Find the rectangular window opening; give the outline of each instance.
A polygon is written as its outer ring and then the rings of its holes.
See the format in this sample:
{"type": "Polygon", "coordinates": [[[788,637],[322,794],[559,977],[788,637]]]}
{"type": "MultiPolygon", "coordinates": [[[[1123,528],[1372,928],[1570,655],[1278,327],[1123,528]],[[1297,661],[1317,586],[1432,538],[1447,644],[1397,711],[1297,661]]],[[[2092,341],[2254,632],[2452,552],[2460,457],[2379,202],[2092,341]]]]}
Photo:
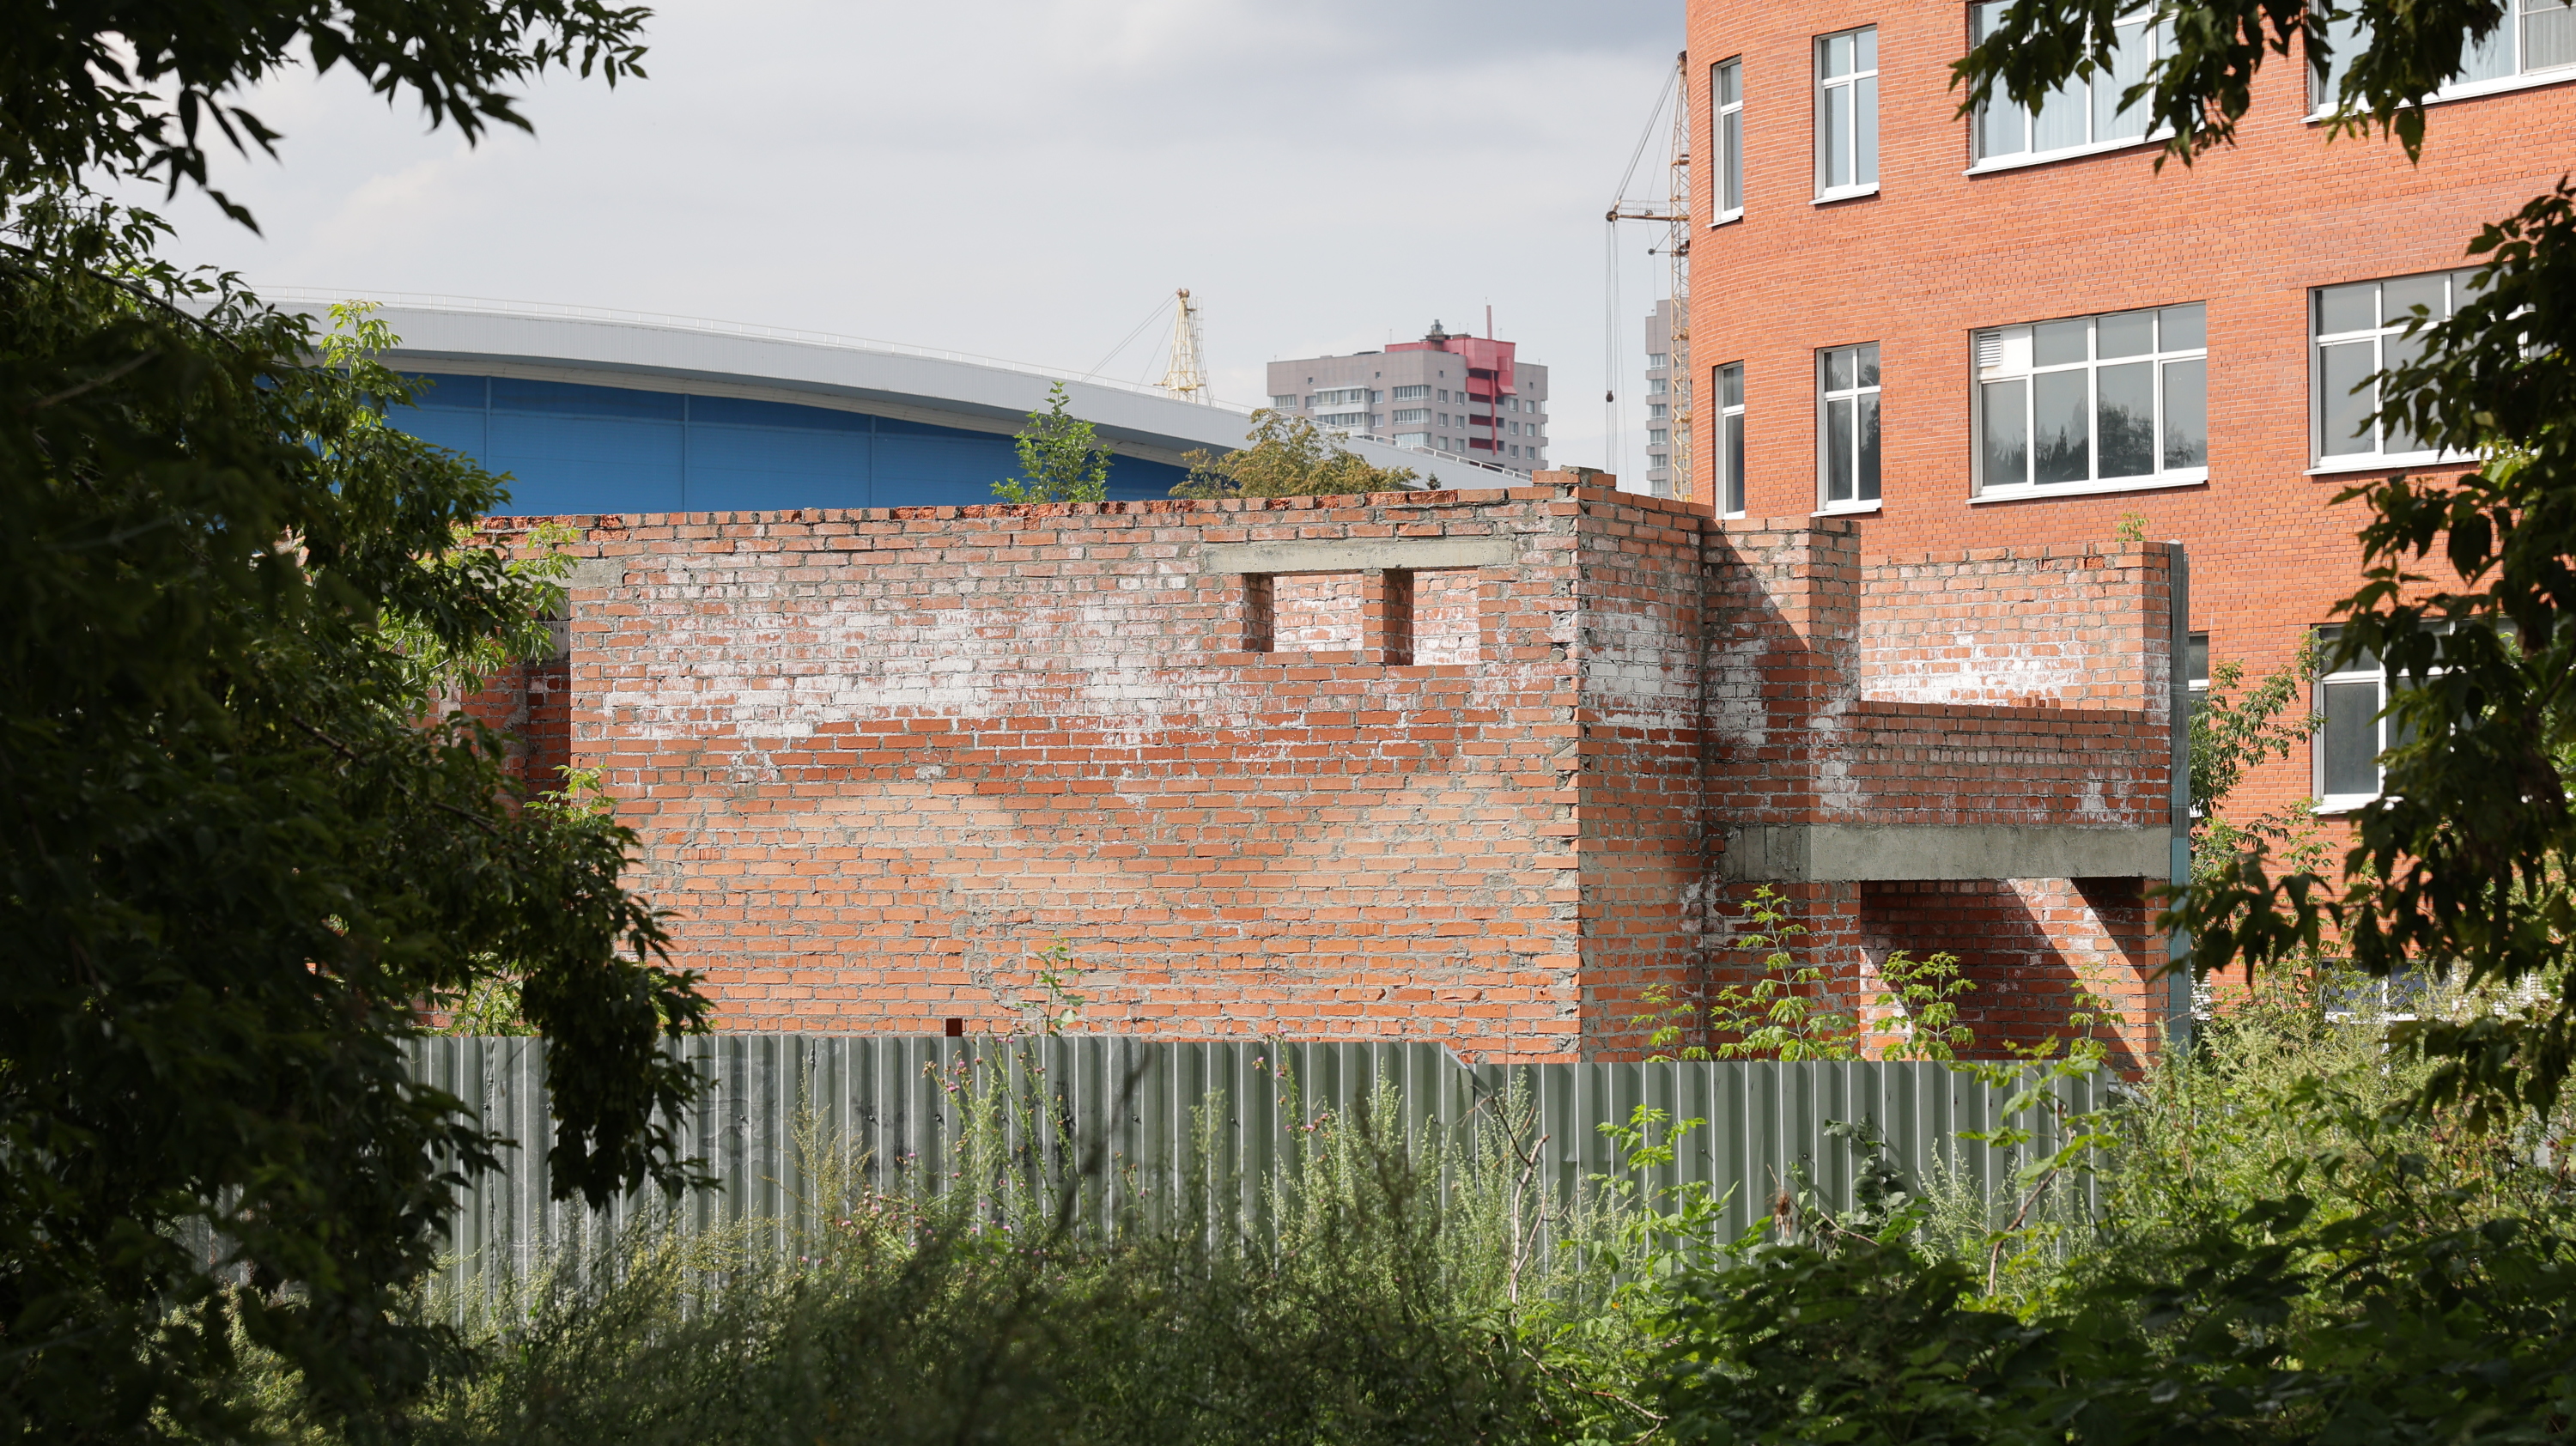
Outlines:
{"type": "Polygon", "coordinates": [[[2312,466],[2329,467],[2441,461],[2445,455],[2412,435],[2400,418],[2381,418],[2380,377],[2420,356],[2422,330],[2443,322],[2473,295],[2474,268],[2317,288],[2310,296],[2312,466]]]}
{"type": "Polygon", "coordinates": [[[1742,516],[1745,510],[1744,442],[1745,438],[1744,364],[1734,363],[1714,368],[1713,391],[1717,405],[1719,428],[1715,459],[1716,502],[1721,515],[1742,516]]]}
{"type": "MultiPolygon", "coordinates": [[[[1972,127],[1974,157],[1979,163],[2015,161],[2122,146],[2145,140],[2150,129],[2146,97],[2125,106],[2122,98],[2144,81],[2157,56],[2171,49],[2167,27],[2153,22],[2153,8],[2135,10],[2115,23],[2114,60],[2109,70],[2069,82],[2028,111],[2000,102],[1979,108],[1972,127]]],[[[1971,44],[1980,44],[1994,31],[2011,0],[1993,0],[1970,6],[1971,44]]]]}
{"type": "MultiPolygon", "coordinates": [[[[2566,0],[2508,0],[2502,23],[2482,40],[2473,40],[2462,47],[2459,70],[2436,89],[2430,99],[2437,100],[2569,78],[2576,65],[2576,8],[2566,0]]],[[[2356,8],[2328,26],[2326,33],[2332,52],[2325,70],[2310,72],[2312,115],[2333,113],[2352,58],[2368,48],[2371,32],[2356,8]]]]}
{"type": "Polygon", "coordinates": [[[1711,153],[1713,159],[1714,223],[1739,218],[1743,212],[1743,106],[1741,57],[1720,61],[1711,68],[1711,100],[1712,120],[1711,153]]]}
{"type": "Polygon", "coordinates": [[[1868,510],[1877,506],[1880,498],[1880,372],[1877,342],[1818,351],[1819,499],[1822,510],[1868,510]]]}
{"type": "Polygon", "coordinates": [[[1874,192],[1878,183],[1878,65],[1876,28],[1871,26],[1816,38],[1814,45],[1815,73],[1815,194],[1818,201],[1874,192]]]}
{"type": "Polygon", "coordinates": [[[1981,330],[1973,334],[1972,458],[1978,495],[1991,496],[2066,490],[2190,484],[2207,479],[2206,328],[2203,303],[2189,303],[1981,330]]]}

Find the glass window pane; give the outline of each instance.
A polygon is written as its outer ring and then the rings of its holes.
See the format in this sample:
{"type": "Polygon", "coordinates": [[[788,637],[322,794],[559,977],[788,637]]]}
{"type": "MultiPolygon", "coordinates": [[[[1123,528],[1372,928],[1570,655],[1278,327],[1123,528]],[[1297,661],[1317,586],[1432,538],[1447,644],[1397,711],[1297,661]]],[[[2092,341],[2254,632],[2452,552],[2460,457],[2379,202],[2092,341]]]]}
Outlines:
{"type": "Polygon", "coordinates": [[[1838,348],[1825,352],[1825,386],[1828,391],[1849,391],[1852,387],[1854,352],[1849,348],[1838,348]]]}
{"type": "Polygon", "coordinates": [[[2163,373],[2163,467],[2169,470],[2207,465],[2206,384],[2206,361],[2201,358],[2164,364],[2163,373]]]}
{"type": "Polygon", "coordinates": [[[2376,329],[2378,325],[2377,282],[2324,288],[2318,294],[2317,335],[2329,335],[2376,329]]]}
{"type": "Polygon", "coordinates": [[[2045,484],[2088,480],[2090,476],[2087,375],[2083,370],[2040,374],[2033,378],[2033,473],[2035,482],[2045,484]]]}
{"type": "Polygon", "coordinates": [[[2319,347],[2320,449],[2325,456],[2364,454],[2377,450],[2368,422],[2376,407],[2375,388],[2367,385],[2375,369],[2376,343],[2362,341],[2319,347]]]}
{"type": "Polygon", "coordinates": [[[2523,0],[2521,69],[2529,72],[2576,64],[2576,11],[2561,0],[2523,0]]]}
{"type": "Polygon", "coordinates": [[[1740,62],[1730,61],[1716,66],[1716,105],[1734,105],[1739,100],[1740,72],[1740,62]]]}
{"type": "Polygon", "coordinates": [[[1721,406],[1731,407],[1743,405],[1743,373],[1741,365],[1730,365],[1718,369],[1719,402],[1721,406]]]}
{"type": "Polygon", "coordinates": [[[1868,343],[1853,349],[1857,359],[1858,385],[1862,387],[1874,387],[1880,385],[1879,348],[1878,343],[1868,343]]]}
{"type": "Polygon", "coordinates": [[[1829,37],[1825,42],[1825,75],[1828,79],[1851,74],[1854,40],[1850,34],[1829,37]]]}
{"type": "Polygon", "coordinates": [[[2205,346],[2205,305],[2198,303],[2165,307],[2159,314],[2161,350],[2169,352],[2199,349],[2205,346]]]}
{"type": "Polygon", "coordinates": [[[1853,402],[1847,398],[1828,402],[1826,410],[1826,501],[1831,502],[1847,501],[1852,499],[1855,467],[1852,432],[1853,402]]]}
{"type": "Polygon", "coordinates": [[[2382,667],[2374,650],[2359,648],[2349,657],[2342,656],[2340,651],[2344,638],[2344,629],[2337,624],[2315,628],[2320,667],[2330,673],[2362,672],[2376,675],[2382,667]]]}
{"type": "Polygon", "coordinates": [[[2154,351],[2154,312],[2136,311],[2102,316],[2097,320],[2096,355],[2103,359],[2144,355],[2154,351]]]}
{"type": "Polygon", "coordinates": [[[1978,153],[1982,157],[1997,157],[2021,154],[2027,147],[2027,113],[2006,104],[1984,106],[1978,113],[1977,130],[1978,153]]]}
{"type": "Polygon", "coordinates": [[[1741,512],[1745,506],[1745,471],[1744,467],[1745,419],[1741,413],[1724,417],[1724,511],[1741,512]]]}
{"type": "Polygon", "coordinates": [[[2157,443],[2154,413],[2154,364],[2136,362],[2100,368],[2096,378],[2096,434],[2099,457],[2098,476],[2105,479],[2146,476],[2156,471],[2157,443]]]}
{"type": "Polygon", "coordinates": [[[2089,318],[2041,323],[2033,327],[2033,365],[2045,366],[2084,361],[2088,358],[2087,341],[2089,318]]]}
{"type": "Polygon", "coordinates": [[[2512,50],[2514,38],[2509,23],[2498,27],[2482,41],[2473,41],[2463,49],[2461,68],[2451,83],[2460,84],[2502,78],[2514,73],[2512,50]]]}
{"type": "Polygon", "coordinates": [[[2411,309],[2419,305],[2425,308],[2432,320],[2437,322],[2445,318],[2446,275],[2437,274],[2392,280],[2382,283],[2381,313],[2384,323],[2391,326],[2402,326],[2409,318],[2411,309]]]}
{"type": "Polygon", "coordinates": [[[1857,81],[1855,88],[1855,141],[1854,184],[1865,185],[1875,184],[1878,179],[1878,79],[1873,75],[1857,81]]]}
{"type": "Polygon", "coordinates": [[[2033,122],[2032,150],[2039,152],[2082,146],[2089,141],[2088,92],[2083,83],[2076,82],[2047,96],[2038,109],[2033,122]]]}
{"type": "Polygon", "coordinates": [[[1875,501],[1880,495],[1880,464],[1881,458],[1879,412],[1879,396],[1872,394],[1865,394],[1856,399],[1858,410],[1856,421],[1858,452],[1858,499],[1875,501]]]}
{"type": "Polygon", "coordinates": [[[1876,71],[1878,64],[1876,31],[1874,26],[1859,30],[1856,35],[1857,47],[1856,69],[1864,71],[1876,71]]]}
{"type": "Polygon", "coordinates": [[[2186,678],[2188,682],[2203,683],[2209,682],[2209,639],[2207,634],[2190,634],[2187,638],[2186,667],[2186,678]]]}
{"type": "Polygon", "coordinates": [[[2323,751],[2323,792],[2329,795],[2374,795],[2379,791],[2377,715],[2380,703],[2380,686],[2375,680],[2328,684],[2321,689],[2325,723],[2318,745],[2323,751]]]}
{"type": "Polygon", "coordinates": [[[1823,152],[1823,184],[1828,190],[1851,184],[1850,153],[1851,113],[1851,90],[1847,85],[1827,89],[1822,115],[1823,127],[1820,142],[1823,152]]]}
{"type": "MultiPolygon", "coordinates": [[[[2381,353],[2383,370],[2392,372],[2418,359],[2424,347],[2424,337],[2389,336],[2383,340],[2381,353]]],[[[2426,445],[2401,422],[2383,418],[2380,423],[2383,451],[2393,454],[2424,450],[2426,445]]]]}
{"type": "Polygon", "coordinates": [[[2386,747],[2392,750],[2405,746],[2415,740],[2416,731],[2410,722],[2398,714],[2397,710],[2416,685],[2402,677],[2388,679],[2390,716],[2383,720],[2386,747]]]}
{"type": "Polygon", "coordinates": [[[1987,383],[1981,387],[1983,446],[1983,484],[1988,487],[2017,485],[2028,481],[2027,382],[2016,378],[2010,381],[1987,383]]]}
{"type": "Polygon", "coordinates": [[[2107,73],[2097,73],[2092,82],[2093,122],[2094,138],[2098,141],[2127,140],[2141,138],[2146,133],[2148,104],[2145,98],[2126,110],[2119,110],[2120,98],[2127,90],[2143,81],[2154,50],[2151,28],[2145,23],[2120,28],[2112,69],[2107,73]]]}
{"type": "Polygon", "coordinates": [[[1742,210],[1742,112],[1731,112],[1722,117],[1720,168],[1722,180],[1721,208],[1729,211],[1742,210]]]}

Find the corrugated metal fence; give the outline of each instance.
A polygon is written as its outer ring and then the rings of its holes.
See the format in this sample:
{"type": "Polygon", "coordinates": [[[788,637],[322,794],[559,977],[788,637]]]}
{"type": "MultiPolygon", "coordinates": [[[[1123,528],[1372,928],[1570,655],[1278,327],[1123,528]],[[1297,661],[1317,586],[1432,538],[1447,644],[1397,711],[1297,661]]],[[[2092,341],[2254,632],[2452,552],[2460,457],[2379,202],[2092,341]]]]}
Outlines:
{"type": "MultiPolygon", "coordinates": [[[[1413,1146],[1435,1141],[1454,1153],[1497,1129],[1561,1200],[1621,1164],[1600,1125],[1628,1122],[1640,1105],[1703,1124],[1680,1135],[1676,1161],[1640,1182],[1657,1189],[1700,1180],[1728,1199],[1727,1230],[1742,1231],[1800,1174],[1826,1199],[1849,1205],[1856,1161],[1851,1146],[1826,1134],[1834,1120],[1872,1124],[1913,1178],[1940,1160],[1991,1190],[2008,1180],[2017,1154],[1959,1137],[1998,1126],[2009,1093],[1937,1064],[1723,1062],[1467,1065],[1440,1044],[1156,1040],[1117,1036],[989,1038],[730,1033],[682,1043],[710,1081],[680,1138],[722,1186],[671,1202],[646,1193],[598,1213],[550,1199],[542,1145],[549,1138],[542,1039],[433,1037],[411,1043],[415,1077],[459,1096],[490,1128],[526,1145],[467,1191],[454,1228],[450,1286],[472,1288],[482,1276],[526,1274],[546,1253],[594,1248],[643,1210],[676,1210],[684,1224],[747,1224],[782,1250],[835,1169],[885,1192],[944,1190],[977,1102],[1019,1101],[986,1117],[1044,1180],[1071,1183],[1086,1221],[1107,1222],[1197,1187],[1214,1192],[1219,1226],[1254,1226],[1300,1129],[1326,1110],[1346,1115],[1385,1093],[1413,1146]]],[[[2053,1086],[2068,1111],[2094,1109],[2099,1079],[2069,1078],[2053,1086]]],[[[2033,1148],[2053,1148],[2052,1111],[2034,1108],[2017,1122],[2040,1131],[2033,1148]]]]}

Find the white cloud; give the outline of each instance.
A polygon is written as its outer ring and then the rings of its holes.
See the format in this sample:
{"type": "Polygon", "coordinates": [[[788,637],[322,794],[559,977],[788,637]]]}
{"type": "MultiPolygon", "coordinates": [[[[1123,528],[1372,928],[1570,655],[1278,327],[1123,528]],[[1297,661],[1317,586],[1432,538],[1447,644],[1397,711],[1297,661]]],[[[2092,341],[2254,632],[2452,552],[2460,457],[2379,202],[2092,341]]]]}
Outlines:
{"type": "MultiPolygon", "coordinates": [[[[1255,5],[1246,0],[1027,0],[969,5],[679,0],[659,8],[644,80],[609,88],[560,78],[533,87],[524,105],[538,136],[498,131],[471,149],[346,77],[291,73],[263,86],[251,106],[285,134],[281,162],[230,162],[216,181],[260,216],[264,239],[230,228],[199,201],[175,205],[186,256],[238,269],[258,284],[492,296],[709,316],[957,348],[1075,372],[1091,366],[1180,284],[1201,299],[1219,394],[1257,401],[1268,359],[1379,346],[1440,321],[1477,330],[1490,303],[1498,331],[1553,368],[1559,461],[1598,461],[1604,318],[1602,211],[1679,44],[1679,0],[1571,7],[1521,3],[1255,5]]],[[[1623,312],[1648,310],[1659,270],[1642,228],[1621,238],[1623,312]]],[[[1638,358],[1621,356],[1621,382],[1633,392],[1638,358]]],[[[1141,341],[1114,372],[1143,370],[1141,341]]]]}

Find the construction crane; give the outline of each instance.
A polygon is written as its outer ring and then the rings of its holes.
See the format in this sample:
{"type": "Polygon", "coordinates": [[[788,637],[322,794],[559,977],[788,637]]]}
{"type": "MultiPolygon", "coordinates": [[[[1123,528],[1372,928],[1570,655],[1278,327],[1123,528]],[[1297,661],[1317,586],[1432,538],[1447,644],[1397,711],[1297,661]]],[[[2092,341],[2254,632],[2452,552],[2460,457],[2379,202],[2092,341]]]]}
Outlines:
{"type": "Polygon", "coordinates": [[[1697,475],[1692,466],[1693,375],[1690,365],[1689,261],[1691,240],[1690,117],[1687,51],[1678,54],[1672,85],[1672,116],[1668,154],[1668,195],[1662,208],[1616,202],[1604,216],[1614,231],[1622,220],[1661,223],[1668,227],[1667,242],[1660,248],[1669,258],[1672,311],[1669,366],[1671,374],[1670,465],[1676,496],[1691,499],[1697,475]]]}
{"type": "Polygon", "coordinates": [[[1200,312],[1187,287],[1176,292],[1177,305],[1168,366],[1162,385],[1167,394],[1177,399],[1212,405],[1213,401],[1203,362],[1203,336],[1200,312]]]}

